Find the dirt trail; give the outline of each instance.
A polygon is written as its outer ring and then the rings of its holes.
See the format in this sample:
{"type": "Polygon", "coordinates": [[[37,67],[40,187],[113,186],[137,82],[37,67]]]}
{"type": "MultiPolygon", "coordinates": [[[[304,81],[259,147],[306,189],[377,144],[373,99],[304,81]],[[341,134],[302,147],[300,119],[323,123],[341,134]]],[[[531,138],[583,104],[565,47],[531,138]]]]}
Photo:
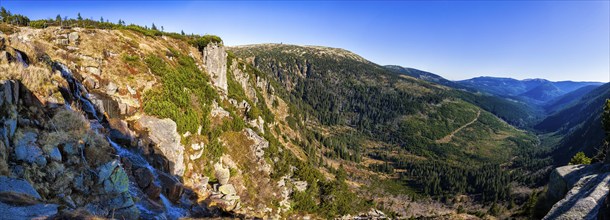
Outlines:
{"type": "Polygon", "coordinates": [[[435,141],[437,143],[446,143],[450,142],[455,134],[461,130],[467,127],[478,120],[479,117],[481,112],[480,113],[480,109],[477,113],[476,117],[471,121],[458,128],[452,132],[448,135],[442,138],[435,141]]]}

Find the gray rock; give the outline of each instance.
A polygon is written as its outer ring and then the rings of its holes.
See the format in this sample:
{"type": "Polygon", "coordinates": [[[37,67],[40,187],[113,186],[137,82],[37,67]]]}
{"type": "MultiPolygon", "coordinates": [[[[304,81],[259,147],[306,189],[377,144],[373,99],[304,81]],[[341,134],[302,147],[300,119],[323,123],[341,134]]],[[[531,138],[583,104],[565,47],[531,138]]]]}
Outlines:
{"type": "Polygon", "coordinates": [[[45,219],[50,216],[57,214],[59,205],[53,204],[38,204],[27,206],[13,206],[0,202],[0,215],[4,219],[45,219]]]}
{"type": "Polygon", "coordinates": [[[93,67],[89,66],[91,67],[86,67],[85,70],[90,73],[95,75],[99,76],[101,75],[101,71],[100,69],[96,67],[93,67]]]}
{"type": "Polygon", "coordinates": [[[119,160],[113,160],[103,165],[98,168],[98,184],[103,184],[103,188],[105,193],[120,193],[127,192],[129,185],[129,181],[128,177],[123,168],[119,166],[119,160]]]}
{"type": "Polygon", "coordinates": [[[566,193],[579,181],[581,177],[585,176],[590,175],[597,172],[597,170],[601,168],[601,164],[594,164],[592,165],[571,165],[567,166],[559,167],[552,171],[550,175],[547,193],[547,197],[550,203],[554,203],[558,201],[563,198],[566,193]]]}
{"type": "Polygon", "coordinates": [[[610,173],[605,173],[601,174],[593,174],[582,177],[566,195],[563,199],[556,203],[543,219],[566,219],[564,220],[573,219],[597,219],[597,214],[602,203],[609,190],[608,185],[610,181],[610,173]]]}
{"type": "Polygon", "coordinates": [[[73,32],[69,33],[68,37],[69,41],[75,43],[79,40],[79,36],[78,32],[73,32]]]}
{"type": "Polygon", "coordinates": [[[61,153],[57,147],[54,147],[49,154],[50,159],[56,161],[60,162],[62,161],[62,157],[61,153]]]}
{"type": "Polygon", "coordinates": [[[308,185],[306,181],[296,181],[294,182],[293,183],[293,184],[295,188],[298,192],[302,192],[306,190],[308,185]]]}
{"type": "Polygon", "coordinates": [[[43,156],[42,150],[37,146],[36,147],[37,134],[33,132],[25,132],[19,140],[16,140],[15,149],[15,155],[17,160],[21,161],[25,161],[31,164],[35,163],[41,166],[46,165],[46,160],[43,156]]]}
{"type": "Polygon", "coordinates": [[[118,86],[115,83],[109,82],[107,86],[106,87],[106,92],[110,95],[114,94],[118,90],[118,86]]]}
{"type": "Polygon", "coordinates": [[[221,89],[225,93],[223,94],[228,94],[228,88],[226,72],[227,74],[227,65],[226,67],[227,59],[227,54],[224,47],[216,43],[209,43],[204,49],[202,53],[203,57],[203,64],[213,82],[213,85],[221,89]]]}
{"type": "Polygon", "coordinates": [[[229,168],[225,168],[219,163],[214,164],[215,176],[221,185],[224,185],[228,183],[230,176],[230,170],[229,168]]]}
{"type": "Polygon", "coordinates": [[[14,136],[17,126],[17,120],[8,118],[4,121],[4,125],[7,129],[8,133],[7,135],[10,137],[14,136]]]}
{"type": "Polygon", "coordinates": [[[177,131],[176,123],[170,119],[160,119],[149,116],[144,116],[137,120],[140,126],[149,131],[149,136],[152,142],[155,143],[155,151],[161,154],[170,161],[171,161],[169,169],[173,175],[182,176],[185,170],[184,157],[184,146],[181,145],[181,138],[177,131]]]}
{"type": "Polygon", "coordinates": [[[222,185],[218,188],[219,192],[225,195],[236,195],[236,191],[233,185],[231,184],[224,184],[226,185],[222,185]]]}
{"type": "Polygon", "coordinates": [[[6,177],[7,176],[0,176],[0,192],[15,192],[25,194],[32,197],[37,199],[41,199],[41,197],[38,193],[33,187],[30,183],[24,180],[6,177]]]}
{"type": "Polygon", "coordinates": [[[77,155],[79,153],[78,146],[77,144],[71,143],[64,143],[62,147],[62,150],[65,154],[70,155],[77,155]]]}

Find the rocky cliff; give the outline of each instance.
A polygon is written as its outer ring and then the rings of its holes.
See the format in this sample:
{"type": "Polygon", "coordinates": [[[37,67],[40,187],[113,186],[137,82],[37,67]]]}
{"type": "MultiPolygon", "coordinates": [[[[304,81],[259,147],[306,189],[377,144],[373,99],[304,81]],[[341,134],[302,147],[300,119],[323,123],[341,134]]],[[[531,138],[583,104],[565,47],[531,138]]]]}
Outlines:
{"type": "MultiPolygon", "coordinates": [[[[168,37],[150,37],[134,31],[61,28],[32,29],[25,27],[16,28],[13,34],[1,34],[0,97],[1,122],[0,149],[0,213],[26,217],[86,215],[130,219],[230,216],[277,217],[285,215],[289,208],[294,178],[290,172],[278,177],[268,152],[269,148],[282,151],[282,146],[267,141],[274,136],[265,135],[266,122],[258,112],[276,99],[266,80],[238,69],[239,60],[232,58],[230,62],[222,43],[211,43],[200,51],[185,40],[168,37]],[[248,92],[244,98],[227,97],[229,90],[227,72],[237,79],[240,89],[248,92]],[[189,88],[188,80],[202,82],[189,88]],[[177,107],[185,110],[164,112],[177,107]],[[191,114],[196,116],[195,120],[187,120],[191,114]]],[[[299,183],[299,189],[304,190],[308,185],[299,183]]]]}

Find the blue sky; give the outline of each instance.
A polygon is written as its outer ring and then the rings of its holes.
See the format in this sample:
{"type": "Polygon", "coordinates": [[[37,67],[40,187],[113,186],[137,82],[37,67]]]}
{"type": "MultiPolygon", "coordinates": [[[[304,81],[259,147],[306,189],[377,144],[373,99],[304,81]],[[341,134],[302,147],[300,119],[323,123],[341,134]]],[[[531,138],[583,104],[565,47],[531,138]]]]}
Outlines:
{"type": "Polygon", "coordinates": [[[309,2],[219,2],[197,1],[13,1],[3,0],[0,4],[15,13],[20,13],[34,19],[54,17],[58,14],[74,18],[79,11],[83,17],[98,19],[102,16],[114,22],[121,19],[131,23],[150,26],[153,22],[167,31],[220,35],[227,45],[266,43],[279,43],[303,45],[318,45],[345,48],[381,65],[392,64],[416,68],[432,72],[453,80],[465,79],[480,76],[496,76],[518,78],[544,78],[552,80],[599,81],[608,82],[610,78],[610,1],[430,1],[407,1],[369,2],[365,1],[309,2]]]}

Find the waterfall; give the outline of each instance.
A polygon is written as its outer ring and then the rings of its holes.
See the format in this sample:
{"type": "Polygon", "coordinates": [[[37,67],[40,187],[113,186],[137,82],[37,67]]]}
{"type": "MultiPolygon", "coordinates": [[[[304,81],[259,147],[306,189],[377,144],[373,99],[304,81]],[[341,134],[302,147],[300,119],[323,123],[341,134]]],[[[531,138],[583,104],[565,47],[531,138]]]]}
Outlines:
{"type": "MultiPolygon", "coordinates": [[[[100,124],[105,127],[109,125],[104,122],[106,118],[103,114],[99,114],[95,107],[89,99],[89,95],[86,90],[79,81],[74,78],[71,71],[63,64],[58,62],[53,63],[53,68],[59,70],[62,76],[69,84],[71,95],[73,100],[88,117],[87,118],[91,119],[95,122],[100,124]]],[[[160,198],[166,211],[160,213],[156,212],[146,207],[146,205],[139,201],[136,206],[144,216],[141,218],[170,219],[177,219],[188,215],[188,211],[184,209],[174,206],[161,192],[160,198]]],[[[151,166],[149,162],[140,155],[129,150],[116,143],[106,136],[106,138],[110,144],[116,151],[121,158],[128,158],[134,165],[148,169],[154,175],[154,183],[160,186],[161,184],[158,177],[158,172],[155,168],[151,166]]],[[[146,197],[134,182],[130,182],[130,193],[135,197],[146,197]]],[[[70,108],[68,103],[66,107],[70,108]]]]}
{"type": "Polygon", "coordinates": [[[18,62],[22,64],[23,66],[27,68],[29,65],[27,58],[27,57],[24,53],[20,51],[15,49],[15,56],[18,62]]]}

